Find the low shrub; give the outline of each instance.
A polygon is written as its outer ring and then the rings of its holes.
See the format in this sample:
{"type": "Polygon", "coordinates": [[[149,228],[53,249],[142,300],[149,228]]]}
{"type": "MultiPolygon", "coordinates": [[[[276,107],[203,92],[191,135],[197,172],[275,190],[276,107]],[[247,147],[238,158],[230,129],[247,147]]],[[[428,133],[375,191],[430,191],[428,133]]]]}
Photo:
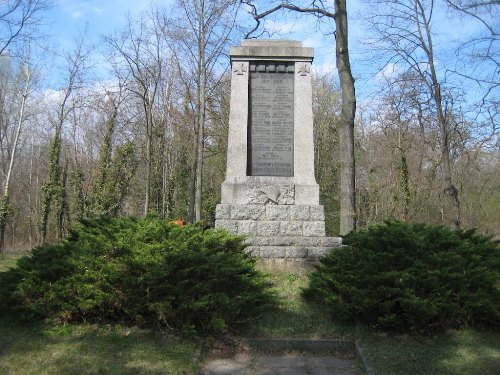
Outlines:
{"type": "Polygon", "coordinates": [[[34,249],[30,255],[20,259],[17,268],[0,274],[0,311],[24,320],[43,319],[63,321],[118,321],[136,324],[160,324],[165,327],[214,333],[230,328],[236,328],[254,317],[274,300],[262,274],[255,270],[253,259],[244,253],[243,239],[220,230],[206,230],[194,225],[179,227],[154,218],[143,219],[121,218],[89,221],[79,224],[67,240],[55,245],[45,245],[34,249]]]}
{"type": "Polygon", "coordinates": [[[406,331],[429,334],[466,325],[498,326],[500,322],[500,250],[498,241],[476,234],[473,230],[457,231],[443,227],[399,222],[388,222],[382,225],[373,225],[366,230],[352,233],[344,239],[345,247],[331,252],[320,260],[314,271],[310,273],[310,285],[302,292],[306,298],[324,304],[337,320],[353,323],[359,322],[387,330],[406,331]]]}

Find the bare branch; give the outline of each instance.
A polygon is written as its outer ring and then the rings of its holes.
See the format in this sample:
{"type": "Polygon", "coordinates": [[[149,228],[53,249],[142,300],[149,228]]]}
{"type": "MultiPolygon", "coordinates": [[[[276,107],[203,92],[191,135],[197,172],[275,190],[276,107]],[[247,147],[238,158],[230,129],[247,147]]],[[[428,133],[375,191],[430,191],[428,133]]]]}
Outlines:
{"type": "Polygon", "coordinates": [[[291,4],[286,3],[282,3],[272,8],[261,13],[257,13],[257,9],[252,0],[240,0],[241,4],[248,5],[251,9],[250,13],[256,22],[255,27],[249,32],[245,36],[246,39],[250,37],[250,35],[257,31],[260,25],[260,20],[280,10],[288,10],[297,12],[302,13],[306,13],[315,15],[319,17],[327,17],[332,19],[336,18],[337,12],[333,13],[329,11],[323,6],[323,2],[320,0],[321,6],[315,6],[316,1],[313,0],[312,7],[301,7],[291,4]]]}
{"type": "Polygon", "coordinates": [[[9,0],[0,2],[0,55],[8,50],[16,42],[29,37],[35,37],[29,34],[33,32],[29,28],[40,23],[40,19],[39,15],[52,7],[53,0],[9,0]]]}

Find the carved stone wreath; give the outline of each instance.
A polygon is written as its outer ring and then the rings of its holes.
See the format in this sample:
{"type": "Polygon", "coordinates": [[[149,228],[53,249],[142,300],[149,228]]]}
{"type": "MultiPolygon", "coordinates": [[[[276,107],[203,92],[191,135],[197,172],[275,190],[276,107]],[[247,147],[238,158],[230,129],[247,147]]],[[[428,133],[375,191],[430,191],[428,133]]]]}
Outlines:
{"type": "Polygon", "coordinates": [[[254,186],[248,187],[246,192],[247,198],[247,204],[261,204],[265,205],[269,204],[280,205],[293,205],[295,202],[295,189],[294,185],[283,185],[279,186],[254,186]]]}

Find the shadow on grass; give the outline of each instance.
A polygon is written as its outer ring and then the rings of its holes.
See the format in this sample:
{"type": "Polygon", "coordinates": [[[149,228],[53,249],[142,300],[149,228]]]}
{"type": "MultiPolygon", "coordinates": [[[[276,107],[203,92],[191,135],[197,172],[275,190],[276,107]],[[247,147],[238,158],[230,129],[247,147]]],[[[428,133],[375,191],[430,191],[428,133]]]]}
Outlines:
{"type": "Polygon", "coordinates": [[[7,271],[12,268],[15,268],[16,265],[18,260],[24,255],[26,254],[22,253],[14,253],[16,254],[9,253],[5,253],[7,254],[0,253],[0,272],[4,272],[7,271]]]}
{"type": "Polygon", "coordinates": [[[432,338],[426,338],[403,335],[386,335],[367,330],[360,332],[361,339],[368,354],[368,358],[379,374],[408,375],[425,375],[429,374],[442,375],[495,375],[500,373],[500,332],[492,332],[476,331],[469,328],[455,332],[436,336],[432,338]]]}
{"type": "Polygon", "coordinates": [[[327,337],[346,338],[353,337],[354,327],[333,322],[330,315],[323,309],[319,306],[307,303],[301,296],[301,288],[306,287],[308,281],[306,277],[300,277],[293,273],[283,272],[275,272],[267,275],[267,279],[277,294],[279,299],[279,306],[268,311],[251,324],[245,332],[245,336],[254,337],[327,337]]]}
{"type": "Polygon", "coordinates": [[[448,334],[438,335],[431,339],[422,337],[407,335],[392,335],[380,333],[369,329],[340,324],[333,321],[331,315],[320,306],[304,302],[299,291],[307,286],[307,277],[300,277],[292,273],[276,272],[266,276],[280,298],[280,307],[266,313],[250,326],[245,334],[250,337],[320,337],[357,338],[361,339],[370,363],[379,374],[406,375],[500,375],[500,332],[466,329],[448,334]]]}
{"type": "Polygon", "coordinates": [[[199,345],[194,341],[180,339],[176,337],[134,327],[126,327],[118,325],[103,326],[89,325],[69,325],[56,327],[26,326],[0,321],[0,374],[131,374],[193,374],[197,368],[196,355],[199,345]]]}
{"type": "Polygon", "coordinates": [[[447,355],[442,361],[442,365],[452,369],[450,373],[459,374],[500,374],[500,332],[482,331],[476,331],[469,329],[455,333],[451,339],[452,344],[450,346],[447,355]]]}

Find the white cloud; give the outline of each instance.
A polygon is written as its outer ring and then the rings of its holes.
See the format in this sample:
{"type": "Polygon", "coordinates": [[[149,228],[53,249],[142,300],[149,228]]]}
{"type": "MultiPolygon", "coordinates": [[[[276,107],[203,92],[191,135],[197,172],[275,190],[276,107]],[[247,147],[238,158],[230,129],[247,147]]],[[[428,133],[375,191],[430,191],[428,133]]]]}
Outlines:
{"type": "Polygon", "coordinates": [[[332,60],[323,62],[324,63],[316,64],[312,63],[312,69],[314,74],[320,75],[328,74],[337,70],[336,66],[335,61],[333,58],[332,60]]]}
{"type": "Polygon", "coordinates": [[[282,34],[286,34],[298,32],[303,31],[304,27],[304,24],[299,22],[276,22],[272,20],[265,20],[264,27],[265,30],[272,34],[275,33],[282,34]]]}
{"type": "Polygon", "coordinates": [[[375,75],[375,80],[378,82],[384,82],[389,81],[394,77],[398,75],[401,71],[401,68],[396,65],[397,64],[390,63],[386,65],[375,75]]]}
{"type": "Polygon", "coordinates": [[[49,105],[58,104],[62,99],[64,94],[63,90],[45,89],[47,90],[44,90],[42,95],[44,99],[44,103],[51,104],[49,105]]]}
{"type": "Polygon", "coordinates": [[[81,10],[76,10],[71,13],[71,17],[75,19],[81,18],[84,14],[85,13],[81,10]]]}
{"type": "MultiPolygon", "coordinates": [[[[137,3],[141,4],[142,2],[126,0],[108,1],[104,2],[100,0],[59,0],[58,5],[64,14],[68,14],[71,18],[76,19],[88,18],[96,15],[99,16],[107,13],[111,13],[119,9],[131,9],[138,8],[137,3]]],[[[150,3],[144,2],[146,4],[150,3]]]]}
{"type": "Polygon", "coordinates": [[[308,37],[303,40],[303,46],[306,47],[318,48],[323,47],[324,43],[324,37],[321,33],[316,33],[308,37]]]}

